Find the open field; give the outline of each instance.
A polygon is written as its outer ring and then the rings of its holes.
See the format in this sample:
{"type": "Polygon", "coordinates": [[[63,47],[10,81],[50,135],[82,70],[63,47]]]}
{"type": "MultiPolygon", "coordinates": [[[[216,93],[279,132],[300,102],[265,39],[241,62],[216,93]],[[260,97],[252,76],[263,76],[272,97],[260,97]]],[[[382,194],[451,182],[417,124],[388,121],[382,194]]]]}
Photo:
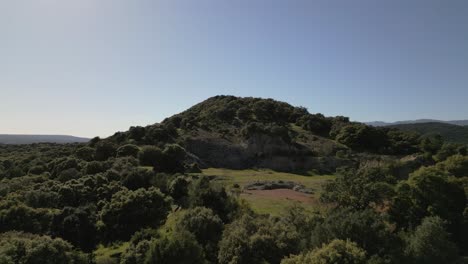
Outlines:
{"type": "Polygon", "coordinates": [[[245,190],[241,192],[240,197],[248,202],[257,213],[269,213],[273,215],[277,215],[293,204],[298,203],[310,210],[323,208],[323,205],[318,200],[324,184],[335,177],[332,175],[315,175],[307,176],[262,169],[263,170],[235,170],[212,168],[202,170],[202,175],[215,177],[215,181],[229,188],[236,184],[242,189],[246,185],[252,182],[259,181],[291,181],[302,184],[313,191],[313,194],[306,194],[287,189],[267,190],[245,190]]]}

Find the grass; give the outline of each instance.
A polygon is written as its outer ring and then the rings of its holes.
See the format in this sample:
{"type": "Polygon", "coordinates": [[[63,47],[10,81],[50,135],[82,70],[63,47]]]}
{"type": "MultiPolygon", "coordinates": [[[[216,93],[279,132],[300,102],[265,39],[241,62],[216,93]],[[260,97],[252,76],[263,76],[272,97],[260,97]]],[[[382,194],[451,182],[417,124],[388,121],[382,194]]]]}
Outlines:
{"type": "Polygon", "coordinates": [[[96,263],[99,264],[117,264],[120,262],[120,258],[121,254],[123,254],[128,247],[129,246],[129,242],[125,242],[125,243],[113,245],[108,247],[102,246],[104,245],[99,245],[97,249],[94,252],[94,253],[96,257],[96,263]]]}
{"type": "MultiPolygon", "coordinates": [[[[303,185],[313,190],[315,192],[310,195],[311,202],[300,204],[309,210],[322,209],[323,205],[318,200],[324,184],[335,177],[332,175],[312,175],[308,176],[282,172],[278,172],[266,169],[256,170],[251,169],[245,170],[236,170],[212,168],[202,170],[202,175],[211,176],[215,177],[215,181],[229,189],[231,187],[235,184],[237,184],[242,188],[247,184],[256,181],[276,181],[280,180],[287,181],[292,181],[303,185]]],[[[296,203],[301,203],[286,197],[271,197],[243,192],[240,197],[248,202],[254,211],[264,214],[280,215],[286,209],[296,203]]]]}

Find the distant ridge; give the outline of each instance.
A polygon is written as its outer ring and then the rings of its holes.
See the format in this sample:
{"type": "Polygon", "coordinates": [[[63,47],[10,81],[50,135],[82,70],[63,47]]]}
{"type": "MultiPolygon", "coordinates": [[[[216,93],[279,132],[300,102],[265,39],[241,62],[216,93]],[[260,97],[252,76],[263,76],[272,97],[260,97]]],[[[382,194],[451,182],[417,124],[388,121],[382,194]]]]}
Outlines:
{"type": "Polygon", "coordinates": [[[22,144],[45,143],[57,143],[61,144],[70,143],[84,143],[89,141],[91,139],[87,138],[77,137],[66,135],[37,135],[15,134],[0,134],[0,144],[22,144]]]}
{"type": "Polygon", "coordinates": [[[414,131],[424,135],[431,135],[438,134],[442,136],[445,141],[453,143],[457,143],[468,144],[468,126],[463,126],[437,122],[430,122],[426,123],[402,124],[388,126],[386,127],[395,128],[407,131],[414,131]]]}
{"type": "Polygon", "coordinates": [[[453,120],[449,121],[430,119],[418,119],[416,120],[411,120],[392,122],[384,122],[380,121],[364,122],[368,125],[375,126],[375,127],[386,126],[390,126],[408,124],[432,123],[439,123],[455,125],[460,126],[468,126],[468,120],[453,120]]]}

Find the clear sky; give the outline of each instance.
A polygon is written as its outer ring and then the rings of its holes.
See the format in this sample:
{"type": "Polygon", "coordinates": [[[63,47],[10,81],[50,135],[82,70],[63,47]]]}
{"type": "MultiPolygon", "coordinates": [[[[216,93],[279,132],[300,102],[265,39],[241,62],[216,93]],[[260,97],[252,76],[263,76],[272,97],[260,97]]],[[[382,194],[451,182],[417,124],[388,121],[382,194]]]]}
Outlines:
{"type": "Polygon", "coordinates": [[[211,96],[223,94],[272,98],[307,107],[310,112],[320,112],[326,115],[345,115],[359,121],[383,120],[390,121],[423,118],[450,119],[468,119],[468,0],[322,0],[120,0],[0,0],[0,133],[68,134],[82,136],[106,136],[134,125],[145,125],[157,122],[211,96]]]}

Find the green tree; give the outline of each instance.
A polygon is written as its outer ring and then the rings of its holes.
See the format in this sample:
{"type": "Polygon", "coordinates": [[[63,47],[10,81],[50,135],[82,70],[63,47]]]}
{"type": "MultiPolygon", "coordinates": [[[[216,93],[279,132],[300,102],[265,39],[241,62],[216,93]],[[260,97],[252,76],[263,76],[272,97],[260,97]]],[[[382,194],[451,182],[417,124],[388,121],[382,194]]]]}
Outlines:
{"type": "Polygon", "coordinates": [[[445,176],[438,174],[437,170],[427,169],[424,168],[412,174],[408,180],[398,184],[396,191],[396,195],[393,199],[389,212],[391,219],[401,228],[418,226],[423,218],[427,216],[438,216],[449,221],[448,230],[452,233],[459,233],[463,219],[463,211],[466,205],[466,197],[462,186],[456,183],[451,181],[445,176]]]}
{"type": "Polygon", "coordinates": [[[131,144],[127,144],[122,146],[117,149],[117,157],[124,157],[128,156],[138,158],[139,149],[138,146],[131,144]]]}
{"type": "Polygon", "coordinates": [[[95,149],[91,147],[86,146],[80,148],[75,151],[75,156],[80,159],[87,161],[91,161],[94,160],[95,149]]]}
{"type": "Polygon", "coordinates": [[[120,191],[113,195],[111,201],[104,206],[100,213],[100,218],[104,226],[102,227],[105,231],[106,236],[109,240],[122,239],[128,239],[136,231],[142,228],[149,227],[157,227],[161,225],[166,218],[171,208],[171,200],[163,194],[156,188],[152,187],[148,189],[139,189],[135,191],[125,190],[120,191]]]}
{"type": "MultiPolygon", "coordinates": [[[[344,208],[335,210],[325,217],[323,223],[318,224],[315,228],[312,234],[312,246],[317,247],[330,242],[335,239],[339,239],[344,240],[349,239],[356,243],[360,247],[367,251],[370,255],[389,256],[393,258],[399,258],[397,252],[401,250],[401,241],[387,226],[382,217],[372,209],[356,211],[350,208],[344,208]]],[[[391,261],[395,262],[398,261],[394,259],[391,261]]]]}
{"type": "Polygon", "coordinates": [[[388,146],[388,138],[385,132],[382,130],[358,123],[359,124],[350,124],[345,126],[341,128],[335,139],[339,142],[353,149],[361,151],[366,151],[377,152],[384,149],[388,146]]]}
{"type": "Polygon", "coordinates": [[[140,164],[144,166],[156,166],[163,161],[163,153],[161,149],[157,147],[153,146],[143,146],[139,154],[139,156],[140,164]]]}
{"type": "Polygon", "coordinates": [[[422,138],[420,145],[421,149],[425,152],[429,153],[433,155],[437,153],[442,147],[443,143],[442,137],[439,135],[433,135],[431,136],[426,136],[422,138]]]}
{"type": "Polygon", "coordinates": [[[95,159],[99,161],[103,161],[115,156],[117,147],[111,142],[106,140],[102,140],[95,144],[95,159]]]}
{"type": "Polygon", "coordinates": [[[348,240],[332,240],[329,244],[325,244],[321,247],[309,252],[305,253],[285,259],[280,264],[348,264],[363,264],[367,263],[366,258],[366,251],[361,248],[355,243],[348,240]]]}
{"type": "Polygon", "coordinates": [[[294,227],[283,222],[264,217],[253,217],[249,215],[244,215],[226,227],[219,245],[218,263],[223,264],[239,264],[248,263],[252,264],[275,263],[280,263],[281,259],[288,255],[298,253],[301,240],[299,235],[296,231],[294,227]]]}
{"type": "Polygon", "coordinates": [[[91,251],[94,248],[97,241],[97,230],[95,225],[96,221],[95,208],[85,207],[76,208],[72,207],[66,207],[61,210],[61,212],[55,216],[51,226],[53,235],[60,237],[87,252],[91,251]]]}
{"type": "Polygon", "coordinates": [[[422,222],[421,225],[417,227],[415,231],[408,239],[406,250],[405,252],[413,262],[411,263],[422,264],[454,263],[457,258],[457,246],[450,240],[449,235],[444,228],[444,221],[439,217],[425,217],[422,222]]]}
{"type": "Polygon", "coordinates": [[[456,177],[468,177],[468,156],[457,155],[453,155],[444,161],[437,164],[436,167],[442,170],[447,172],[456,177]]]}
{"type": "Polygon", "coordinates": [[[389,171],[381,167],[372,167],[368,168],[362,168],[358,170],[348,168],[344,170],[338,170],[338,177],[324,186],[324,191],[321,196],[321,201],[334,203],[341,207],[352,207],[356,209],[364,209],[369,207],[382,206],[386,200],[393,196],[393,187],[389,184],[394,182],[395,178],[391,175],[389,171]]]}
{"type": "Polygon", "coordinates": [[[74,249],[70,244],[59,238],[52,239],[51,237],[15,232],[8,232],[6,233],[0,234],[0,262],[7,264],[21,263],[22,264],[61,264],[65,263],[82,264],[88,264],[90,259],[83,253],[74,249]]]}
{"type": "Polygon", "coordinates": [[[216,262],[218,247],[218,243],[221,239],[223,228],[223,221],[210,209],[202,207],[197,207],[183,212],[176,222],[176,227],[179,229],[188,231],[192,233],[197,241],[203,248],[207,258],[212,262],[216,262]]]}
{"type": "Polygon", "coordinates": [[[152,243],[146,257],[145,264],[171,264],[175,263],[186,264],[206,264],[202,247],[197,242],[193,235],[188,232],[178,231],[157,239],[152,243]]]}

